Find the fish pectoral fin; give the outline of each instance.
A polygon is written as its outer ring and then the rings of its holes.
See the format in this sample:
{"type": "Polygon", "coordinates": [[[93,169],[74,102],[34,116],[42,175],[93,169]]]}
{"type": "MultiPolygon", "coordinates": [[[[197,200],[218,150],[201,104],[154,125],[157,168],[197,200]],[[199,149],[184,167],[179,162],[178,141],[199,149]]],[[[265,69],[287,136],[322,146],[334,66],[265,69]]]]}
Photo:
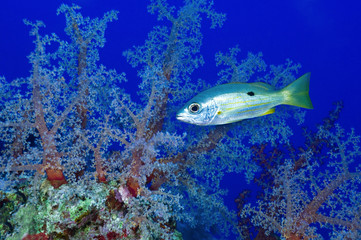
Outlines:
{"type": "Polygon", "coordinates": [[[272,108],[268,110],[259,116],[265,116],[266,115],[273,114],[275,112],[275,108],[272,108]]]}

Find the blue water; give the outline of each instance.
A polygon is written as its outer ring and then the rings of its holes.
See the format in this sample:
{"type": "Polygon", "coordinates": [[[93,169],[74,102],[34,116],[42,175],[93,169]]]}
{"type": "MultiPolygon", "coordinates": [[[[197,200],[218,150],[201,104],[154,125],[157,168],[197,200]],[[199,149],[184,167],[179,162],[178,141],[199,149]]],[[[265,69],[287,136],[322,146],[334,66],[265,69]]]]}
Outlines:
{"type": "MultiPolygon", "coordinates": [[[[205,65],[194,72],[192,78],[196,79],[201,78],[212,84],[216,84],[219,68],[215,67],[214,54],[219,51],[225,51],[237,44],[241,50],[241,55],[246,56],[247,52],[262,52],[265,60],[269,64],[281,64],[290,59],[303,65],[297,76],[311,71],[310,95],[315,109],[306,112],[305,126],[313,126],[324,118],[333,107],[333,102],[342,100],[345,104],[339,121],[345,129],[355,128],[357,133],[361,133],[361,32],[361,1],[348,1],[302,0],[215,0],[215,10],[228,14],[224,27],[211,30],[206,20],[202,30],[203,36],[203,45],[200,51],[205,60],[205,65]]],[[[65,24],[63,15],[56,16],[56,10],[61,3],[75,3],[82,6],[82,15],[94,17],[102,16],[104,12],[114,9],[119,11],[118,20],[109,24],[106,33],[107,45],[100,51],[102,64],[121,72],[126,72],[129,82],[125,84],[128,92],[133,93],[131,89],[135,89],[137,75],[136,70],[130,66],[122,55],[123,51],[138,45],[142,45],[152,27],[158,23],[156,17],[147,13],[147,1],[141,0],[122,1],[112,0],[82,0],[76,1],[38,0],[26,1],[2,0],[0,4],[0,74],[10,80],[19,77],[27,76],[31,67],[26,57],[33,49],[32,39],[28,33],[29,28],[23,24],[23,19],[44,21],[46,25],[46,32],[55,32],[63,38],[65,24]]],[[[246,184],[241,174],[230,174],[225,176],[223,184],[229,190],[229,194],[225,199],[227,205],[236,210],[234,200],[246,184]]]]}

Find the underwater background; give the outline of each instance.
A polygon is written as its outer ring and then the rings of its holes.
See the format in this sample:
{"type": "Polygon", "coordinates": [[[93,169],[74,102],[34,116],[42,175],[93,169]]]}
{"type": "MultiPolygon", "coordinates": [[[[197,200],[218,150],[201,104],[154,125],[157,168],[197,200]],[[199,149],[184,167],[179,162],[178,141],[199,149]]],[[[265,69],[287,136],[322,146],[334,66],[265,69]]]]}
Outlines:
{"type": "MultiPolygon", "coordinates": [[[[222,26],[210,30],[211,24],[207,19],[202,22],[202,44],[199,50],[205,62],[190,74],[192,81],[204,80],[206,87],[215,86],[221,77],[222,66],[217,66],[215,56],[219,51],[224,53],[237,46],[239,59],[246,59],[249,51],[255,54],[261,52],[263,60],[270,65],[278,65],[285,64],[289,58],[293,63],[302,65],[292,74],[297,78],[311,71],[310,90],[309,94],[313,104],[314,110],[303,110],[305,115],[301,125],[292,119],[287,123],[294,132],[288,138],[292,146],[297,149],[304,144],[303,128],[308,127],[316,131],[318,126],[335,108],[334,102],[343,101],[343,108],[336,122],[347,132],[354,127],[354,136],[361,135],[361,76],[360,72],[361,62],[361,1],[343,1],[307,0],[237,0],[215,0],[213,7],[217,12],[226,14],[226,19],[222,26]]],[[[126,73],[127,82],[122,82],[121,87],[137,102],[141,102],[137,98],[138,86],[140,85],[138,69],[131,66],[123,52],[136,46],[142,46],[155,25],[170,26],[169,22],[158,21],[156,15],[149,14],[147,10],[148,1],[142,0],[120,1],[113,0],[43,1],[38,0],[28,1],[19,1],[3,0],[0,4],[0,75],[11,81],[17,78],[28,77],[32,70],[27,57],[34,48],[33,37],[29,36],[30,27],[24,24],[23,19],[31,21],[42,20],[47,27],[40,31],[49,34],[54,32],[61,38],[66,38],[64,31],[66,25],[63,15],[57,15],[57,10],[62,3],[70,5],[74,3],[81,6],[81,14],[92,18],[102,17],[105,12],[113,10],[119,11],[117,20],[108,24],[105,34],[106,41],[104,47],[99,49],[100,63],[110,69],[114,69],[119,73],[126,73]]],[[[228,194],[222,197],[226,206],[233,211],[238,212],[236,198],[246,189],[251,191],[248,203],[257,203],[257,191],[263,189],[253,181],[249,181],[242,171],[233,171],[224,170],[219,188],[228,189],[228,194]]],[[[178,229],[183,235],[183,239],[240,239],[236,231],[227,236],[215,230],[211,235],[201,228],[178,225],[178,229]]],[[[191,139],[193,131],[213,131],[200,126],[191,127],[175,119],[175,111],[190,99],[178,99],[176,104],[169,104],[172,114],[165,120],[173,123],[168,130],[180,134],[186,133],[191,139]]],[[[359,206],[346,211],[355,212],[354,225],[348,227],[355,235],[347,235],[351,240],[360,236],[361,216],[360,180],[359,175],[353,184],[355,196],[345,195],[359,206]]],[[[355,146],[360,145],[357,139],[356,144],[344,148],[356,150],[352,155],[352,171],[357,172],[361,159],[355,146]]],[[[331,231],[338,232],[331,227],[328,227],[312,239],[327,239],[331,235],[335,239],[343,239],[340,235],[332,235],[331,231]]],[[[339,170],[330,168],[326,173],[322,173],[317,181],[322,181],[321,176],[337,174],[339,170]]],[[[245,141],[244,146],[251,148],[264,143],[259,142],[245,141]]],[[[330,156],[327,149],[333,148],[331,143],[320,152],[325,156],[330,156]]],[[[259,229],[253,224],[251,239],[255,238],[259,229]]],[[[183,1],[166,1],[178,7],[183,6],[183,1]]],[[[270,228],[278,236],[288,239],[298,239],[287,237],[286,233],[281,234],[270,228]]],[[[248,82],[262,81],[257,73],[248,82]]],[[[268,143],[268,154],[277,148],[268,143]]],[[[192,98],[200,91],[186,94],[192,98]]],[[[296,107],[282,107],[282,111],[287,113],[287,109],[296,107]]],[[[237,131],[248,127],[245,123],[237,131]]],[[[254,171],[256,175],[262,173],[259,169],[254,171]]],[[[352,221],[352,217],[346,215],[346,220],[352,221]]],[[[316,134],[326,136],[326,132],[316,134]]],[[[308,195],[314,194],[311,189],[308,195]]],[[[247,213],[252,215],[252,209],[247,213]]],[[[236,137],[233,132],[232,138],[236,137]]]]}

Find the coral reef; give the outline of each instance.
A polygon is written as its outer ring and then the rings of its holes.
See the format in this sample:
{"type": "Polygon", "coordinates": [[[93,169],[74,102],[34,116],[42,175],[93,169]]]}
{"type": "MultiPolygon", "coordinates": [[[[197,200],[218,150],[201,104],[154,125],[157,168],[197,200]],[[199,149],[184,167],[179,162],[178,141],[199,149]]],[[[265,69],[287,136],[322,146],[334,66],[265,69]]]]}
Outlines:
{"type": "MultiPolygon", "coordinates": [[[[218,239],[229,239],[232,233],[240,236],[245,233],[237,225],[237,213],[225,206],[223,197],[228,192],[220,187],[223,176],[228,172],[242,173],[249,182],[253,180],[257,171],[264,169],[262,163],[253,161],[255,151],[252,146],[262,146],[266,143],[273,147],[289,143],[292,132],[289,122],[304,123],[305,110],[281,107],[272,115],[223,126],[201,128],[175,121],[175,113],[184,103],[198,92],[209,87],[206,80],[193,81],[192,72],[204,64],[201,49],[203,38],[201,28],[204,20],[209,20],[211,28],[221,27],[226,16],[214,10],[213,1],[207,0],[184,1],[183,6],[172,6],[165,0],[151,0],[147,11],[158,16],[159,26],[154,27],[143,45],[124,51],[123,55],[138,74],[138,79],[128,79],[126,75],[102,65],[99,50],[104,46],[107,26],[117,20],[117,11],[106,12],[102,18],[83,17],[79,6],[60,5],[57,14],[66,16],[65,38],[54,33],[43,34],[45,23],[25,20],[25,24],[29,26],[35,49],[28,56],[31,69],[29,76],[11,80],[0,77],[0,142],[1,146],[0,167],[0,223],[1,239],[183,239],[179,225],[206,232],[218,239]],[[137,95],[124,88],[126,80],[138,88],[137,95]]],[[[359,169],[350,161],[358,156],[357,137],[352,133],[346,138],[338,126],[335,133],[324,126],[317,134],[319,141],[327,139],[331,161],[337,172],[321,172],[326,178],[308,178],[315,182],[307,194],[294,188],[293,182],[301,181],[301,175],[314,176],[319,163],[310,159],[318,149],[304,149],[303,162],[296,172],[290,159],[268,174],[274,177],[273,183],[265,179],[265,184],[278,185],[271,189],[283,193],[271,203],[284,205],[286,192],[291,192],[288,201],[308,195],[304,199],[288,208],[288,215],[283,222],[278,218],[272,221],[273,225],[262,219],[264,231],[280,231],[284,236],[313,233],[309,226],[320,204],[310,200],[326,191],[330,192],[346,181],[352,185],[341,188],[346,197],[357,203],[359,194],[350,195],[359,169]],[[307,205],[302,214],[297,216],[299,207],[307,205]],[[348,146],[354,146],[354,151],[349,151],[348,146]],[[285,181],[276,176],[286,176],[285,181]],[[289,188],[282,188],[285,182],[289,188]]],[[[262,58],[262,53],[250,54],[240,60],[240,49],[234,46],[228,53],[216,53],[216,63],[221,68],[218,83],[258,81],[266,82],[280,89],[295,80],[300,66],[289,60],[279,66],[267,65],[262,58]]],[[[352,204],[340,206],[338,198],[332,198],[324,210],[336,215],[335,209],[348,214],[352,204]]],[[[263,204],[258,207],[246,205],[244,215],[255,213],[253,221],[269,215],[263,204]]],[[[349,225],[340,225],[358,229],[358,221],[349,225]]],[[[278,193],[269,192],[264,201],[278,193]]]]}
{"type": "Polygon", "coordinates": [[[265,144],[254,146],[255,160],[262,168],[262,173],[253,180],[262,188],[258,195],[258,201],[254,204],[246,202],[249,197],[249,191],[245,191],[237,198],[240,219],[239,224],[246,239],[250,239],[253,235],[251,229],[257,232],[255,239],[278,239],[273,236],[279,235],[286,239],[359,239],[361,234],[360,196],[359,191],[361,182],[360,163],[359,159],[361,154],[359,147],[360,137],[356,135],[353,129],[348,133],[336,123],[342,108],[342,103],[336,103],[336,107],[316,130],[304,129],[305,141],[304,146],[297,148],[291,144],[284,146],[269,147],[265,144]]]}

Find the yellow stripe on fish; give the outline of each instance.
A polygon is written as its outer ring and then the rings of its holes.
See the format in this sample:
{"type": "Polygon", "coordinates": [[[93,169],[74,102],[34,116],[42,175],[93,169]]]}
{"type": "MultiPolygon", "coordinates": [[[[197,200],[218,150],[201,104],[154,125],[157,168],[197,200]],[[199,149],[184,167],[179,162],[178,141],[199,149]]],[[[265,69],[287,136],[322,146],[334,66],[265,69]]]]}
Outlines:
{"type": "MultiPolygon", "coordinates": [[[[259,106],[261,106],[272,103],[270,102],[265,102],[267,103],[262,103],[251,105],[247,105],[247,109],[248,108],[259,106]]],[[[239,107],[234,107],[232,108],[226,108],[225,111],[230,111],[235,109],[239,109],[239,107]]]]}

